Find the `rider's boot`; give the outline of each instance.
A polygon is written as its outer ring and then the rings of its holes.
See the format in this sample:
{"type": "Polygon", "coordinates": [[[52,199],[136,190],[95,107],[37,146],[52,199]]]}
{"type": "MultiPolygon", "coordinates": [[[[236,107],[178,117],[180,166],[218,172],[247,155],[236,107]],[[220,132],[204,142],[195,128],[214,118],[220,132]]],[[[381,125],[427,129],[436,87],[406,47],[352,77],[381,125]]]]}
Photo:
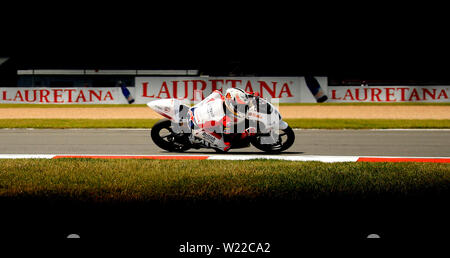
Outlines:
{"type": "Polygon", "coordinates": [[[205,131],[206,130],[200,129],[196,129],[192,130],[192,136],[196,138],[198,138],[204,141],[206,146],[223,151],[228,151],[232,145],[228,142],[224,142],[223,137],[220,135],[216,133],[210,134],[205,131]]]}
{"type": "Polygon", "coordinates": [[[240,138],[243,139],[249,136],[254,136],[256,134],[257,130],[255,127],[250,127],[248,128],[242,133],[240,138]]]}

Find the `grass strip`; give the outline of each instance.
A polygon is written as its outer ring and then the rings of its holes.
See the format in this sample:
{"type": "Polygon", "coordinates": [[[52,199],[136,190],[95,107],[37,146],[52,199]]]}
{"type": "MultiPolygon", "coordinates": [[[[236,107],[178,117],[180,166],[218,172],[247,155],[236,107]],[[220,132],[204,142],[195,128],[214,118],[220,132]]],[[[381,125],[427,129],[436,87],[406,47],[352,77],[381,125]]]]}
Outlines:
{"type": "Polygon", "coordinates": [[[334,103],[330,102],[328,103],[279,103],[280,106],[450,106],[450,102],[446,103],[438,102],[440,103],[420,102],[400,102],[390,103],[362,102],[354,102],[338,103],[334,103]]]}
{"type": "Polygon", "coordinates": [[[113,108],[122,107],[147,107],[147,105],[145,104],[131,104],[133,105],[127,104],[0,104],[0,108],[102,108],[109,107],[113,108]]]}
{"type": "Polygon", "coordinates": [[[315,129],[397,129],[401,128],[406,129],[425,129],[429,128],[442,129],[450,128],[450,120],[448,119],[439,120],[431,119],[361,119],[284,119],[292,128],[315,129]]]}
{"type": "Polygon", "coordinates": [[[248,161],[176,160],[100,160],[78,159],[38,160],[0,160],[0,198],[11,200],[31,199],[52,200],[73,200],[98,203],[103,202],[191,201],[270,200],[365,199],[404,198],[427,196],[441,197],[450,194],[450,165],[441,163],[334,163],[255,160],[248,161]]]}
{"type": "Polygon", "coordinates": [[[0,122],[0,128],[27,128],[50,129],[58,129],[81,128],[150,128],[160,119],[2,119],[0,122]]]}
{"type": "MultiPolygon", "coordinates": [[[[355,102],[353,103],[279,103],[278,106],[450,106],[450,102],[448,103],[438,103],[416,102],[407,102],[385,103],[361,102],[355,102]]],[[[9,104],[1,103],[0,108],[89,108],[110,107],[114,108],[121,107],[147,107],[146,104],[86,104],[9,104]]]]}
{"type": "MultiPolygon", "coordinates": [[[[446,129],[450,128],[450,119],[443,120],[425,119],[421,120],[399,119],[284,119],[293,128],[316,129],[384,129],[407,128],[415,129],[425,128],[446,129]]],[[[2,119],[0,122],[0,128],[38,128],[42,129],[49,128],[61,129],[68,128],[151,128],[160,119],[2,119]]]]}

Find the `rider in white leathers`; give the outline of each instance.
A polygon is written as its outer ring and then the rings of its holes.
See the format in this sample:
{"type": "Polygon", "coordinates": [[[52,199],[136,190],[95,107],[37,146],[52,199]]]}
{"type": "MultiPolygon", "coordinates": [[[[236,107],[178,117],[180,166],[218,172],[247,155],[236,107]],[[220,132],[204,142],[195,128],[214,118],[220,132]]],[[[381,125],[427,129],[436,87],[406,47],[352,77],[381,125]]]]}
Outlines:
{"type": "MultiPolygon", "coordinates": [[[[203,140],[205,144],[222,151],[228,151],[231,143],[224,140],[224,134],[232,133],[235,125],[245,120],[247,111],[252,103],[250,98],[254,95],[245,92],[244,90],[236,88],[230,88],[226,90],[225,95],[217,90],[212,93],[205,99],[189,110],[190,119],[190,125],[192,129],[192,138],[203,140]]],[[[244,138],[257,132],[254,127],[249,127],[242,132],[242,138],[244,138]]]]}

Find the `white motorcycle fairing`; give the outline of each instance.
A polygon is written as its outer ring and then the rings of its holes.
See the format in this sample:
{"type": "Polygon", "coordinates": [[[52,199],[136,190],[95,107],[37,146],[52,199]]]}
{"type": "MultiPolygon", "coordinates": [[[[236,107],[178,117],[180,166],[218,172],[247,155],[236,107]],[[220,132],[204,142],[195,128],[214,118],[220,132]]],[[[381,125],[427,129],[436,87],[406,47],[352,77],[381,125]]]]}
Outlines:
{"type": "Polygon", "coordinates": [[[262,106],[266,105],[270,106],[270,107],[272,111],[269,115],[263,112],[258,112],[257,109],[258,108],[256,105],[252,105],[249,109],[248,113],[247,114],[247,119],[260,122],[264,124],[266,129],[269,130],[274,130],[279,129],[283,130],[287,128],[288,124],[284,121],[282,119],[281,115],[278,110],[278,109],[274,107],[271,103],[266,100],[260,97],[259,101],[259,105],[262,106]]]}
{"type": "MultiPolygon", "coordinates": [[[[187,106],[184,101],[177,99],[159,99],[147,103],[148,107],[168,119],[163,119],[159,121],[152,127],[151,136],[154,143],[161,148],[168,151],[182,152],[192,148],[211,148],[210,144],[205,143],[204,138],[195,136],[193,132],[193,125],[200,125],[212,117],[214,121],[220,120],[227,110],[221,105],[212,105],[215,101],[203,101],[192,107],[187,106]],[[188,111],[195,108],[199,115],[196,121],[192,121],[193,113],[188,111]]],[[[295,135],[293,131],[289,126],[282,118],[276,107],[266,100],[262,98],[257,98],[249,107],[248,111],[243,121],[235,124],[231,127],[227,125],[222,130],[227,130],[223,137],[227,137],[227,142],[231,143],[231,148],[246,148],[251,144],[255,147],[267,153],[279,153],[291,147],[295,140],[295,135]],[[257,129],[255,134],[242,138],[244,127],[252,127],[257,129]]]]}
{"type": "Polygon", "coordinates": [[[180,109],[182,105],[181,101],[177,99],[161,99],[159,100],[155,100],[148,103],[147,104],[152,110],[174,122],[177,123],[180,121],[180,115],[179,117],[180,109]]]}

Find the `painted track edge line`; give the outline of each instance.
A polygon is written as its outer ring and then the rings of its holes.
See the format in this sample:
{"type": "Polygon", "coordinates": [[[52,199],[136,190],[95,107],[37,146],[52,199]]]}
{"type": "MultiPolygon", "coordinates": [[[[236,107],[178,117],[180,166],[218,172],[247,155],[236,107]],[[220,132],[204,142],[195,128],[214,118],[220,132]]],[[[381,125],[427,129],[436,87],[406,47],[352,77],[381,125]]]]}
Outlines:
{"type": "Polygon", "coordinates": [[[409,157],[359,157],[357,161],[358,162],[423,162],[442,163],[450,163],[450,158],[429,158],[409,157]]]}
{"type": "Polygon", "coordinates": [[[52,158],[57,155],[49,154],[0,154],[0,159],[52,159],[52,158]]]}
{"type": "Polygon", "coordinates": [[[298,161],[316,161],[333,163],[331,162],[422,162],[445,163],[450,163],[450,157],[393,157],[371,156],[327,156],[315,155],[293,156],[267,155],[122,155],[100,154],[0,154],[0,159],[50,159],[73,158],[109,159],[146,159],[169,160],[247,160],[258,159],[275,160],[298,161]]]}
{"type": "Polygon", "coordinates": [[[80,158],[103,159],[146,159],[167,160],[203,160],[208,159],[209,156],[179,155],[56,155],[51,159],[72,158],[80,158]]]}

